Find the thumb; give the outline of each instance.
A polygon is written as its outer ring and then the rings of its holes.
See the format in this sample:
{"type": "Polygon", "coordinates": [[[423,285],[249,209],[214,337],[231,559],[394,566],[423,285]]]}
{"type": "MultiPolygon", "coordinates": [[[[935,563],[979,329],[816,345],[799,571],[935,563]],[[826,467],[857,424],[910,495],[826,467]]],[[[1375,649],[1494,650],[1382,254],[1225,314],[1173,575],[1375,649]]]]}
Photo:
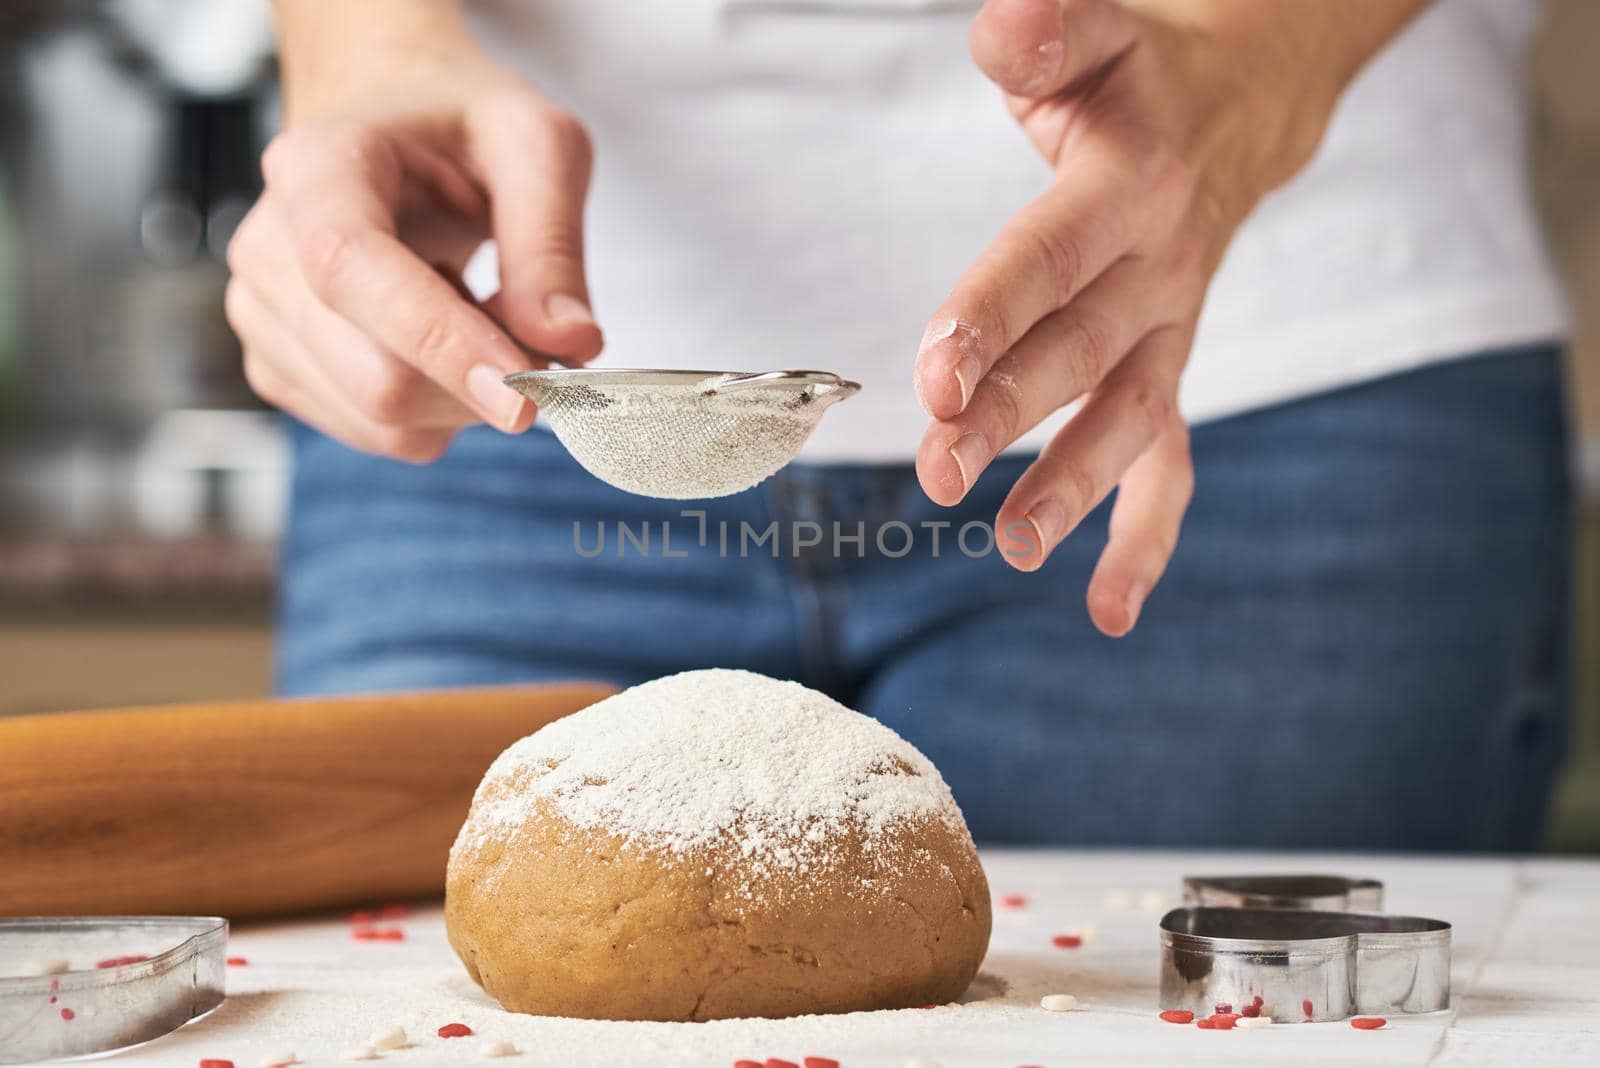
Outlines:
{"type": "Polygon", "coordinates": [[[1115,0],[987,0],[968,32],[971,54],[981,70],[1005,92],[1034,100],[1055,95],[1082,81],[1124,53],[1137,39],[1139,25],[1134,15],[1115,0]]]}
{"type": "Polygon", "coordinates": [[[520,96],[484,109],[472,135],[473,148],[490,201],[491,228],[498,246],[501,282],[500,305],[505,325],[527,346],[572,360],[589,360],[601,350],[603,339],[590,308],[583,258],[583,213],[593,154],[587,134],[577,120],[537,98],[520,96]]]}

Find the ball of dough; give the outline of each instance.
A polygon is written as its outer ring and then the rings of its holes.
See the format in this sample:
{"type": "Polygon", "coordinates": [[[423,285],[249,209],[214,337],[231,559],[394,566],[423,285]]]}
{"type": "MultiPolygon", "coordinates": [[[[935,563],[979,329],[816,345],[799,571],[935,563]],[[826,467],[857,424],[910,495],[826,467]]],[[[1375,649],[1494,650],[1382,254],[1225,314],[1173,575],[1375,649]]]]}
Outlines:
{"type": "Polygon", "coordinates": [[[490,767],[450,855],[445,916],[450,942],[474,980],[510,1011],[583,1018],[681,1021],[898,1008],[954,1001],[970,984],[987,949],[991,921],[988,887],[970,835],[945,782],[928,759],[889,729],[803,686],[743,671],[693,671],[640,685],[556,722],[513,745],[490,767]]]}

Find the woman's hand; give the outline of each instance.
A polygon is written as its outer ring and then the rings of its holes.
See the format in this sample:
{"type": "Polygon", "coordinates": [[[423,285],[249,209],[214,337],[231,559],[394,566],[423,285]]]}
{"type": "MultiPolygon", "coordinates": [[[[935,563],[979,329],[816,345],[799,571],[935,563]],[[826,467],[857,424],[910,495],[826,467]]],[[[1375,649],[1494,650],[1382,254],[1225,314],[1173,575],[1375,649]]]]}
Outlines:
{"type": "Polygon", "coordinates": [[[988,0],[971,29],[971,52],[1056,174],[1047,191],[1017,214],[957,284],[928,326],[916,364],[916,388],[933,421],[916,461],[924,490],[939,504],[957,503],[999,451],[1063,406],[1082,401],[1082,407],[1018,480],[997,516],[996,529],[1031,531],[1031,551],[1008,558],[1022,570],[1033,570],[1115,486],[1120,488],[1110,521],[1110,539],[1088,587],[1088,611],[1099,629],[1114,636],[1128,632],[1171,556],[1194,483],[1186,433],[1176,396],[1206,288],[1234,230],[1263,194],[1292,175],[1312,154],[1339,93],[1361,64],[1419,5],[1418,0],[1360,0],[1346,4],[1288,4],[1275,0],[988,0]]]}
{"type": "Polygon", "coordinates": [[[511,339],[570,361],[594,357],[603,341],[590,311],[582,260],[582,215],[590,169],[590,145],[579,123],[481,53],[450,5],[392,0],[282,0],[279,12],[290,123],[262,156],[266,190],[241,225],[229,249],[228,319],[242,340],[247,378],[263,398],[354,447],[415,462],[437,459],[459,428],[482,420],[510,433],[532,425],[533,407],[501,383],[502,375],[535,366],[511,339]],[[489,235],[499,244],[502,290],[486,310],[462,295],[458,275],[473,250],[489,235]]]}

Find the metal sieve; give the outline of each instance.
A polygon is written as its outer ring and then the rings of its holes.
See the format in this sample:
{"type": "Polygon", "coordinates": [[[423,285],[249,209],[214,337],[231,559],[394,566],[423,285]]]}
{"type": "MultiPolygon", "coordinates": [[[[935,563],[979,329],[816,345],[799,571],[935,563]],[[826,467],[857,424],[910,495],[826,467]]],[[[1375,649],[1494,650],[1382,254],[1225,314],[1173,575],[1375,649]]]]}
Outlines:
{"type": "Polygon", "coordinates": [[[859,384],[824,371],[790,370],[745,373],[724,371],[555,368],[510,374],[503,381],[535,403],[555,434],[580,465],[605,483],[635,494],[668,499],[712,498],[733,494],[756,485],[793,460],[827,408],[859,391],[859,384]]]}

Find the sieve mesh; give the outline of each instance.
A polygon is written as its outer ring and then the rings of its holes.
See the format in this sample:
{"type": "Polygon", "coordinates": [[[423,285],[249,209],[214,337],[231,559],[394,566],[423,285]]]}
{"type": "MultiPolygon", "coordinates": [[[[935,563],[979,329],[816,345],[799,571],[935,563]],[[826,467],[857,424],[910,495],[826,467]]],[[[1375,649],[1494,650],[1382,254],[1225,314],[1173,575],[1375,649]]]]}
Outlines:
{"type": "Polygon", "coordinates": [[[726,496],[754,486],[793,460],[829,405],[855,392],[857,385],[824,372],[790,371],[747,374],[726,372],[597,370],[575,369],[525,372],[507,377],[506,383],[533,400],[559,440],[585,469],[606,483],[633,493],[667,499],[693,499],[726,496]]]}

